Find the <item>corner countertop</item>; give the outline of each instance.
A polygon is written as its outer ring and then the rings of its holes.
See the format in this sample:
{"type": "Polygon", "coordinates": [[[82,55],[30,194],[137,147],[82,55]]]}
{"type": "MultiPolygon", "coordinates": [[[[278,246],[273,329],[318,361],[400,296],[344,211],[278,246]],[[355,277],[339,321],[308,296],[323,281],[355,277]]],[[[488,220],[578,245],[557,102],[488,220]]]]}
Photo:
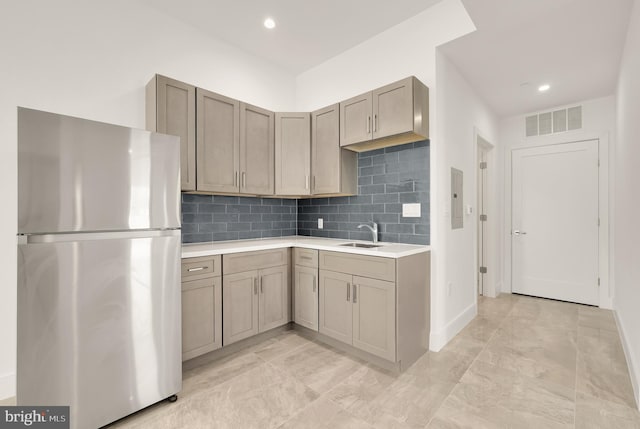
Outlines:
{"type": "Polygon", "coordinates": [[[298,236],[289,236],[278,238],[225,241],[215,242],[184,244],[182,248],[182,258],[186,258],[208,256],[253,251],[275,249],[289,247],[296,247],[347,253],[393,258],[399,258],[432,250],[429,245],[419,245],[379,242],[380,247],[372,248],[358,248],[341,246],[341,244],[354,242],[371,243],[366,241],[298,236]]]}

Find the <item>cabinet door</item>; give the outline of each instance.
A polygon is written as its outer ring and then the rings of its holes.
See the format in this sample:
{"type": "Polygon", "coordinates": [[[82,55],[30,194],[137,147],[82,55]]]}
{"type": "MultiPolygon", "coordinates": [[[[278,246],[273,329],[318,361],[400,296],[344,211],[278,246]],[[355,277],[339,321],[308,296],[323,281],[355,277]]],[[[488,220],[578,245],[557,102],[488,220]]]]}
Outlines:
{"type": "Polygon", "coordinates": [[[155,91],[156,104],[146,107],[155,111],[155,126],[148,124],[149,129],[162,133],[179,136],[181,143],[180,151],[181,173],[181,190],[186,191],[196,190],[196,106],[195,98],[197,93],[195,87],[163,76],[157,75],[155,79],[155,87],[151,87],[148,91],[155,91]]]}
{"type": "Polygon", "coordinates": [[[250,271],[231,275],[223,276],[223,344],[228,345],[258,333],[258,275],[257,271],[250,271]]]}
{"type": "Polygon", "coordinates": [[[343,146],[370,140],[372,139],[372,111],[373,107],[372,100],[372,93],[369,92],[340,103],[340,145],[343,146]]]}
{"type": "Polygon", "coordinates": [[[413,93],[412,78],[408,78],[398,82],[373,90],[373,139],[414,131],[413,93]]]}
{"type": "Polygon", "coordinates": [[[351,290],[352,276],[346,274],[320,270],[319,275],[319,295],[320,299],[319,308],[319,332],[348,344],[352,344],[352,315],[351,290]]]}
{"type": "Polygon", "coordinates": [[[312,136],[311,140],[312,148],[312,194],[324,194],[337,193],[341,192],[341,159],[339,113],[340,110],[339,103],[312,113],[312,136]]]}
{"type": "Polygon", "coordinates": [[[197,190],[210,192],[237,193],[239,188],[239,132],[240,114],[238,101],[221,95],[197,88],[197,190]]]}
{"type": "Polygon", "coordinates": [[[313,268],[302,266],[295,266],[295,277],[294,281],[295,287],[295,316],[294,321],[298,324],[318,332],[318,272],[317,268],[313,268]]]}
{"type": "Polygon", "coordinates": [[[288,323],[290,319],[290,298],[289,265],[260,270],[258,282],[259,288],[259,332],[263,332],[268,330],[288,323]]]}
{"type": "Polygon", "coordinates": [[[310,188],[311,150],[310,117],[309,113],[275,113],[275,190],[276,195],[310,195],[310,188]]]}
{"type": "Polygon", "coordinates": [[[274,135],[274,113],[245,103],[240,103],[240,183],[240,193],[259,195],[273,195],[275,190],[274,183],[275,152],[274,135]]]}
{"type": "Polygon", "coordinates": [[[205,279],[183,282],[182,287],[182,357],[183,361],[217,349],[222,346],[222,314],[221,291],[221,277],[213,277],[205,279]]]}
{"type": "Polygon", "coordinates": [[[395,362],[396,352],[396,312],[395,283],[354,276],[352,297],[353,305],[353,346],[388,360],[395,362]]]}

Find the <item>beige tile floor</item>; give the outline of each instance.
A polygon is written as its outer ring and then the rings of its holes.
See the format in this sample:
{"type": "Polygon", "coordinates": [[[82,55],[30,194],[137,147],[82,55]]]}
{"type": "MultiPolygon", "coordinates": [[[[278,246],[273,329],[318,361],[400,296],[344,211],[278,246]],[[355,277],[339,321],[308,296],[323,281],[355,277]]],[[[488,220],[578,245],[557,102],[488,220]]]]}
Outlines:
{"type": "Polygon", "coordinates": [[[479,299],[479,315],[439,353],[428,353],[402,375],[391,374],[327,346],[309,341],[291,331],[223,359],[185,371],[183,390],[177,403],[161,403],[117,423],[112,428],[282,428],[579,428],[640,428],[640,414],[634,407],[634,399],[623,351],[612,312],[584,306],[526,297],[503,295],[496,299],[479,299]]]}

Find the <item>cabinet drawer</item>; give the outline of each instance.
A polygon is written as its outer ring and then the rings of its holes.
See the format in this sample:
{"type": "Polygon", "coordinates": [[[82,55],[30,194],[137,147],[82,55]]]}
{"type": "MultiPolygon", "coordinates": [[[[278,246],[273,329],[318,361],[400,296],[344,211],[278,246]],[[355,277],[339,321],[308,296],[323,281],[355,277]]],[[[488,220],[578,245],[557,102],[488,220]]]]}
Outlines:
{"type": "Polygon", "coordinates": [[[320,269],[350,274],[364,277],[390,281],[395,281],[395,269],[396,263],[395,259],[389,258],[368,256],[337,252],[325,251],[320,251],[319,258],[319,265],[320,269]]]}
{"type": "Polygon", "coordinates": [[[182,266],[181,275],[183,281],[193,280],[216,276],[221,276],[221,259],[220,255],[212,256],[182,259],[182,266]]]}
{"type": "Polygon", "coordinates": [[[295,265],[304,266],[314,268],[318,268],[318,250],[301,248],[295,248],[294,251],[295,265]]]}
{"type": "Polygon", "coordinates": [[[289,248],[284,248],[280,249],[246,252],[224,255],[223,260],[223,270],[225,275],[236,273],[273,267],[289,264],[289,248]]]}

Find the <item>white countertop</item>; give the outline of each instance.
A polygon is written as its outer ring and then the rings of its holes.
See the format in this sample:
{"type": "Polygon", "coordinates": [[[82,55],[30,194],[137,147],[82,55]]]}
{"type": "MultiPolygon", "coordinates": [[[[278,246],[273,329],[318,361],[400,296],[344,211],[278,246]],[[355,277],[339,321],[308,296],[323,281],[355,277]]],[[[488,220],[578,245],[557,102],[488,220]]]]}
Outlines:
{"type": "Polygon", "coordinates": [[[397,243],[389,243],[379,242],[380,247],[372,248],[360,248],[340,246],[341,244],[354,242],[371,243],[370,241],[338,239],[298,236],[288,236],[279,238],[227,241],[185,244],[182,247],[182,258],[186,258],[235,253],[250,251],[275,249],[289,247],[297,247],[314,249],[392,258],[398,258],[430,251],[430,245],[417,245],[397,243]]]}

